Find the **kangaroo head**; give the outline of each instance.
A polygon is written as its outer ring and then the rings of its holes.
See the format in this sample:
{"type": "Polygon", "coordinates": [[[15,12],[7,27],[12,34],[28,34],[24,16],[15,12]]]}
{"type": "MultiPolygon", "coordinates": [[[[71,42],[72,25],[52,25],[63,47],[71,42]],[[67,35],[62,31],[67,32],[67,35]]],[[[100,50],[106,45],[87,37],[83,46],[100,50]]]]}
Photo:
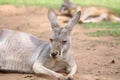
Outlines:
{"type": "Polygon", "coordinates": [[[70,47],[71,41],[70,34],[73,29],[74,26],[76,26],[74,25],[78,23],[80,16],[80,12],[77,12],[73,17],[64,27],[60,27],[60,26],[57,20],[56,15],[53,10],[50,9],[48,13],[48,18],[51,24],[52,32],[52,36],[50,38],[50,49],[51,47],[50,55],[51,57],[56,58],[63,57],[70,47]]]}
{"type": "Polygon", "coordinates": [[[63,2],[61,6],[59,11],[63,14],[70,14],[68,15],[72,16],[70,15],[74,13],[76,9],[76,5],[71,2],[68,0],[63,0],[63,2]]]}

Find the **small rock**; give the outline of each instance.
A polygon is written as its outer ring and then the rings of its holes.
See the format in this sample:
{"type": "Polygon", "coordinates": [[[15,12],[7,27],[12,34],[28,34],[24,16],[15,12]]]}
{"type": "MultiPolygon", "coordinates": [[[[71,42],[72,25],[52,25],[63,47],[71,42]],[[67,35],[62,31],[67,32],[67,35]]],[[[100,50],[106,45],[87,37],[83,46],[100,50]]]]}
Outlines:
{"type": "Polygon", "coordinates": [[[115,60],[113,60],[110,62],[111,64],[115,63],[115,60]]]}
{"type": "Polygon", "coordinates": [[[115,72],[115,74],[118,74],[120,72],[115,72]]]}

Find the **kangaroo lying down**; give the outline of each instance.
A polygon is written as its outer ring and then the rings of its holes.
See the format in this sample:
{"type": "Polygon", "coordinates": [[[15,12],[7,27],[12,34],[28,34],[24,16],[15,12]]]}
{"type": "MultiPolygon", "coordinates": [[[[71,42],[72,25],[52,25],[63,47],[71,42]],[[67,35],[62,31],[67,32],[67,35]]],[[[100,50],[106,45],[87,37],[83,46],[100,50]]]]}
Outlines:
{"type": "Polygon", "coordinates": [[[66,15],[73,16],[77,11],[81,11],[81,13],[80,22],[85,23],[93,22],[91,23],[93,23],[105,21],[118,22],[120,22],[120,19],[114,12],[107,8],[100,7],[94,6],[85,6],[83,7],[77,6],[68,0],[63,0],[63,3],[60,8],[60,13],[66,15]]]}
{"type": "Polygon", "coordinates": [[[80,16],[80,12],[77,12],[74,16],[65,26],[66,27],[60,27],[60,26],[56,18],[56,16],[53,10],[50,9],[48,13],[48,18],[51,24],[52,32],[53,32],[51,37],[50,38],[50,42],[48,43],[43,41],[36,37],[29,34],[23,32],[19,32],[11,30],[7,30],[7,29],[0,30],[0,71],[13,72],[23,72],[28,73],[43,74],[55,77],[61,80],[71,80],[76,72],[77,68],[77,66],[70,51],[71,39],[70,34],[74,26],[78,23],[80,16]],[[57,73],[59,71],[64,71],[69,74],[66,76],[61,75],[63,74],[57,73]]]}

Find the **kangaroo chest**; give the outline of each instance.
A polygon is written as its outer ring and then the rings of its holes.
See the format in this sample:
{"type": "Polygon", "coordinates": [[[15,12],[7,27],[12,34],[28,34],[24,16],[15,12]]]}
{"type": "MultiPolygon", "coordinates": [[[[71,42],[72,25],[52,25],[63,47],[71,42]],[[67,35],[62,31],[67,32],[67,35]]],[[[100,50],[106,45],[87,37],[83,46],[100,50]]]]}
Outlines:
{"type": "Polygon", "coordinates": [[[67,62],[62,60],[58,61],[52,60],[48,60],[50,61],[45,62],[44,66],[49,69],[53,70],[54,71],[59,71],[65,69],[67,66],[68,65],[67,62]]]}

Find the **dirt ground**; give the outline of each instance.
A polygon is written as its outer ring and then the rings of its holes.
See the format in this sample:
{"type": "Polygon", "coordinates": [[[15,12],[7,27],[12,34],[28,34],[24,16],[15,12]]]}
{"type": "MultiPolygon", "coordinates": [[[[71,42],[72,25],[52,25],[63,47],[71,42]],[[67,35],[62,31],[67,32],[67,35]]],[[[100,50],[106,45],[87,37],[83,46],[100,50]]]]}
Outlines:
{"type": "MultiPolygon", "coordinates": [[[[83,28],[85,27],[80,25],[82,24],[77,24],[72,33],[72,47],[71,47],[73,54],[78,66],[78,68],[77,72],[74,76],[74,80],[120,80],[120,45],[116,44],[116,38],[110,36],[106,37],[88,37],[88,36],[84,34],[91,31],[95,31],[97,29],[89,29],[83,28]]],[[[5,28],[26,32],[34,35],[42,39],[42,40],[49,41],[49,39],[51,32],[50,24],[47,17],[48,17],[47,14],[48,9],[47,8],[33,7],[16,7],[8,5],[4,5],[6,6],[0,6],[0,29],[5,28]]],[[[30,74],[12,73],[0,73],[0,80],[56,80],[56,79],[51,77],[40,75],[30,74]]],[[[62,26],[65,25],[61,22],[66,19],[65,18],[63,19],[59,17],[59,20],[62,26]]]]}

